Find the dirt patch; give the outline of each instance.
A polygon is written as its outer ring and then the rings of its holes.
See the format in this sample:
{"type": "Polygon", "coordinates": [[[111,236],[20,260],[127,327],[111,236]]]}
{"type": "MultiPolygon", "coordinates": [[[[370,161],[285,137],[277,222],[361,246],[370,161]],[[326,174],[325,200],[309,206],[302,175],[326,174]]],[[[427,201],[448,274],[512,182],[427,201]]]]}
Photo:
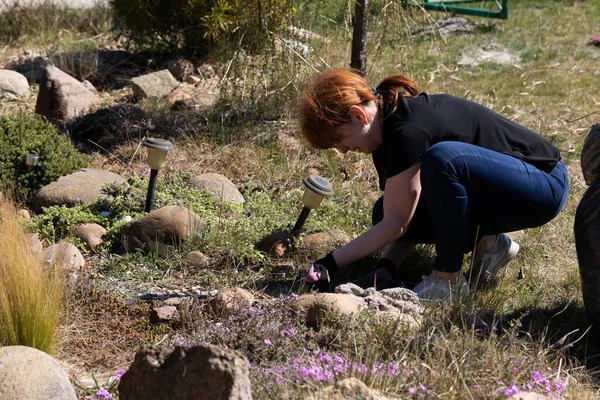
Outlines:
{"type": "Polygon", "coordinates": [[[58,358],[68,366],[70,374],[77,375],[77,371],[91,371],[96,374],[128,367],[133,360],[135,353],[141,344],[148,342],[154,337],[172,331],[168,325],[155,327],[151,325],[148,320],[150,305],[143,303],[135,305],[129,305],[121,298],[104,290],[98,289],[89,279],[86,284],[81,284],[71,293],[66,324],[67,330],[58,358]]]}
{"type": "Polygon", "coordinates": [[[461,65],[475,66],[489,62],[504,65],[513,65],[520,62],[520,57],[509,52],[506,49],[499,45],[494,43],[488,43],[471,52],[463,52],[460,57],[458,64],[461,65]]]}

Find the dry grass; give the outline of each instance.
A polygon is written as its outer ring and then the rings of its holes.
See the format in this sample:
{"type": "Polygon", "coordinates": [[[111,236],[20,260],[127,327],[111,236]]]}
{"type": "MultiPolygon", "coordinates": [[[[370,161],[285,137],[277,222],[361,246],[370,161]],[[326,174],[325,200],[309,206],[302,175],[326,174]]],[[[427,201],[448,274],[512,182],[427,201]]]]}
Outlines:
{"type": "Polygon", "coordinates": [[[64,275],[62,269],[56,267],[57,262],[50,266],[44,266],[39,255],[33,254],[28,243],[25,233],[19,223],[14,205],[6,199],[1,199],[0,204],[0,270],[0,344],[5,345],[22,345],[36,348],[49,353],[56,351],[57,335],[57,329],[61,312],[64,308],[64,275]]]}

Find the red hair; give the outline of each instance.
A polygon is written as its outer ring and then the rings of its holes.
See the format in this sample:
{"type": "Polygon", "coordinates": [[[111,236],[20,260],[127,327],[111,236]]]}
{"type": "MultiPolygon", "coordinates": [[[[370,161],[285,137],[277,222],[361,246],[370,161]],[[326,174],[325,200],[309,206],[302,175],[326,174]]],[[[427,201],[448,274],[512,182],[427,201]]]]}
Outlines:
{"type": "Polygon", "coordinates": [[[394,103],[396,108],[400,96],[413,97],[419,95],[419,90],[415,82],[406,77],[398,75],[386,78],[378,85],[376,94],[364,78],[358,74],[356,70],[348,69],[333,69],[324,72],[317,76],[307,87],[300,96],[300,124],[302,134],[312,147],[318,149],[327,149],[332,147],[343,138],[333,130],[350,120],[349,110],[351,106],[365,104],[371,101],[377,102],[382,101],[394,103]]]}

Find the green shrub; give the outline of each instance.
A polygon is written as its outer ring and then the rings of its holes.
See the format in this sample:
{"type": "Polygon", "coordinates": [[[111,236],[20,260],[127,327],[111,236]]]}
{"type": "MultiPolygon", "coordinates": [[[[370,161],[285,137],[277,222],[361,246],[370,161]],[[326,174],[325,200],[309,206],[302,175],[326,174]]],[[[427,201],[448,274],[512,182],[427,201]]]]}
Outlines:
{"type": "Polygon", "coordinates": [[[55,126],[46,122],[41,117],[21,113],[11,116],[0,116],[0,180],[5,188],[12,191],[16,199],[25,198],[30,192],[56,180],[60,177],[87,165],[88,158],[76,150],[70,142],[68,138],[59,134],[55,126]],[[25,156],[30,153],[37,154],[39,158],[38,166],[31,171],[28,171],[25,160],[25,156]]]}
{"type": "Polygon", "coordinates": [[[192,53],[205,53],[221,40],[227,39],[238,40],[248,48],[259,48],[270,42],[272,35],[288,24],[294,9],[288,5],[288,0],[148,0],[111,0],[115,30],[133,44],[142,48],[161,50],[182,49],[192,53]]]}

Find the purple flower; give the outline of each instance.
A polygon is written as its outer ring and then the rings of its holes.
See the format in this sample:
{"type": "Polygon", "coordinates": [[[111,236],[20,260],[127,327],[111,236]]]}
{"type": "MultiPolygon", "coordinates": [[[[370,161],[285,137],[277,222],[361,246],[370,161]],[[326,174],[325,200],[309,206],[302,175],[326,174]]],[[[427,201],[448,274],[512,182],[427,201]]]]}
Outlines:
{"type": "Polygon", "coordinates": [[[415,394],[417,390],[415,390],[417,389],[413,387],[409,387],[408,390],[409,393],[411,394],[415,394]]]}
{"type": "Polygon", "coordinates": [[[287,328],[282,331],[281,332],[281,336],[286,337],[294,336],[295,332],[294,328],[290,328],[292,327],[288,328],[287,328]]]}
{"type": "Polygon", "coordinates": [[[555,392],[560,395],[563,392],[564,388],[564,383],[558,380],[556,381],[555,382],[555,392]]]}
{"type": "Polygon", "coordinates": [[[112,377],[111,379],[114,381],[120,380],[121,377],[125,374],[125,370],[118,370],[112,377]]]}
{"type": "Polygon", "coordinates": [[[114,398],[111,393],[110,393],[104,388],[100,389],[94,396],[96,399],[107,400],[114,400],[114,398]]]}
{"type": "Polygon", "coordinates": [[[269,339],[270,338],[265,338],[264,340],[264,344],[268,346],[273,344],[272,343],[269,339]]]}
{"type": "Polygon", "coordinates": [[[425,385],[421,384],[419,384],[419,389],[423,391],[426,391],[427,389],[425,385]]]}
{"type": "Polygon", "coordinates": [[[512,381],[508,388],[504,390],[504,395],[508,398],[520,393],[521,392],[518,386],[513,382],[512,381]]]}
{"type": "Polygon", "coordinates": [[[329,364],[332,360],[332,357],[328,354],[324,354],[320,356],[319,359],[321,363],[329,364]]]}
{"type": "Polygon", "coordinates": [[[517,373],[521,371],[520,370],[518,367],[514,367],[516,368],[513,368],[513,373],[517,373]]]}

